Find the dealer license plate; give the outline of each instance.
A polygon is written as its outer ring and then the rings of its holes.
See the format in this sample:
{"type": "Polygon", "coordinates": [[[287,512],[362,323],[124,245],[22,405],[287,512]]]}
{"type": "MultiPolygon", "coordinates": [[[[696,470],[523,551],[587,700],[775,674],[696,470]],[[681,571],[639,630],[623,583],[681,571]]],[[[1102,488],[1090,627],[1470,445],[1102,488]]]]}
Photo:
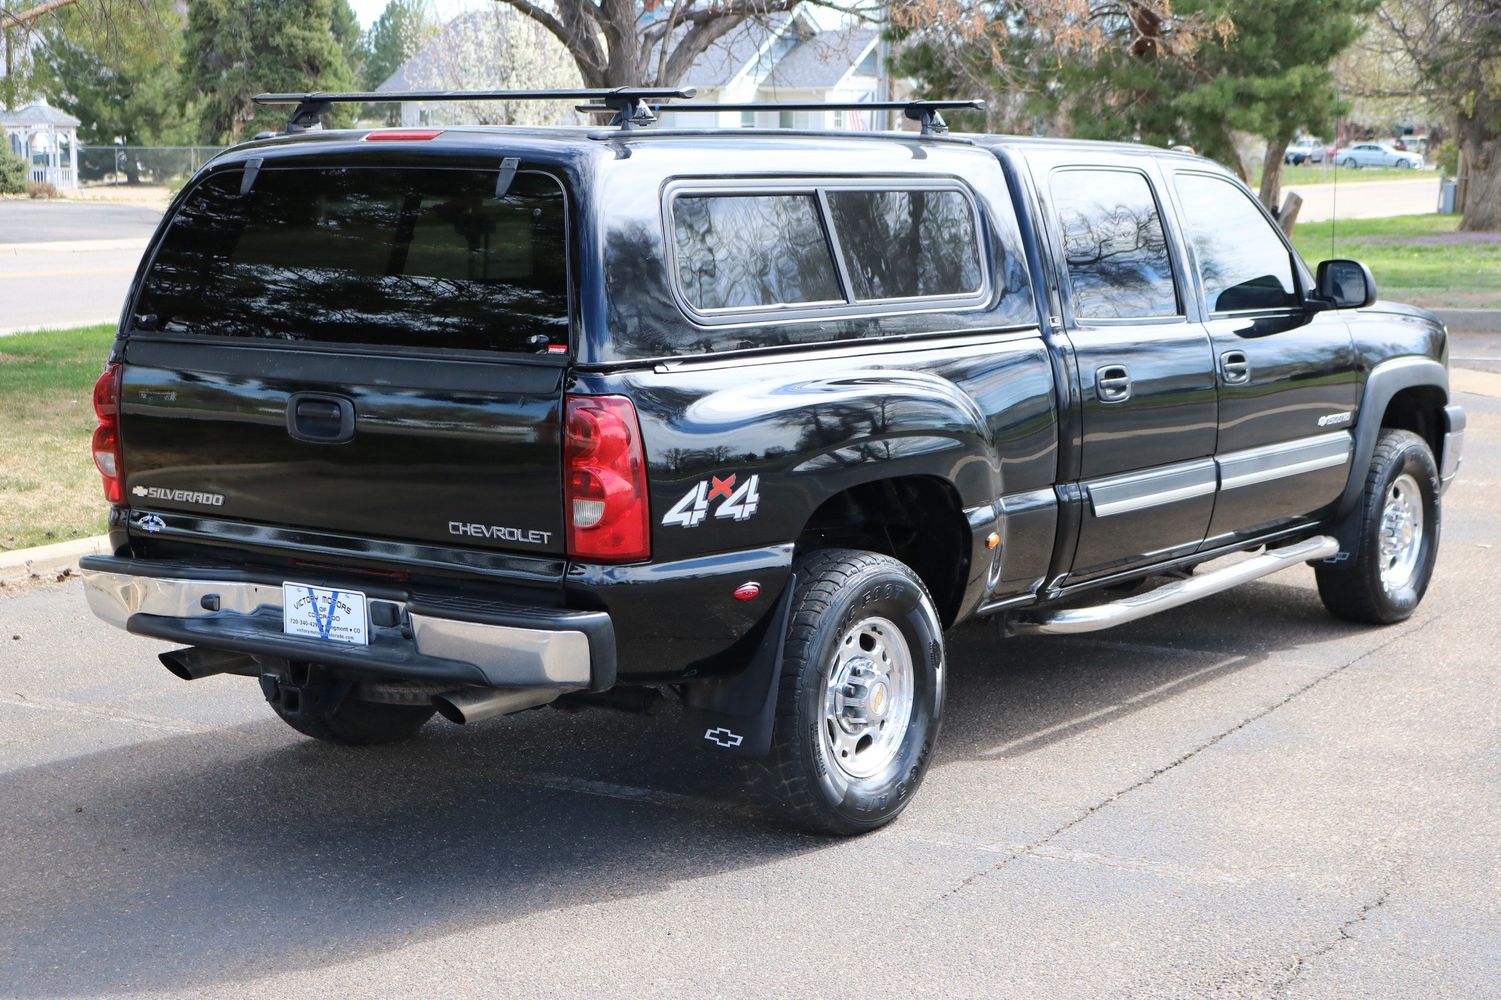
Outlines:
{"type": "Polygon", "coordinates": [[[284,633],[290,635],[356,645],[368,645],[368,625],[365,594],[356,591],[328,589],[288,582],[283,584],[284,633]]]}

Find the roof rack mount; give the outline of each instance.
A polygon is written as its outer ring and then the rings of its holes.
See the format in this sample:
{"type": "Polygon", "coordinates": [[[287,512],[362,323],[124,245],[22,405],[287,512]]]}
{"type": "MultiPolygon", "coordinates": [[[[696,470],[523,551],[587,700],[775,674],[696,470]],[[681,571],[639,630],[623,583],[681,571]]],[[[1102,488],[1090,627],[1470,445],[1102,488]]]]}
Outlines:
{"type": "MultiPolygon", "coordinates": [[[[940,113],[944,110],[984,110],[986,106],[984,100],[915,100],[911,101],[788,102],[707,103],[697,104],[675,104],[668,102],[652,101],[649,106],[656,111],[779,111],[882,110],[901,110],[907,119],[920,122],[922,135],[939,135],[948,133],[950,129],[940,113]]],[[[602,106],[583,106],[578,110],[599,111],[609,110],[602,106]]]]}
{"type": "Polygon", "coordinates": [[[412,101],[464,101],[547,100],[596,102],[599,110],[615,113],[611,123],[623,129],[637,128],[654,124],[653,103],[679,99],[691,100],[696,94],[696,88],[621,88],[603,89],[547,90],[447,91],[259,94],[251,100],[258,105],[296,105],[284,130],[289,133],[305,131],[317,126],[318,119],[337,103],[396,103],[412,101]]]}

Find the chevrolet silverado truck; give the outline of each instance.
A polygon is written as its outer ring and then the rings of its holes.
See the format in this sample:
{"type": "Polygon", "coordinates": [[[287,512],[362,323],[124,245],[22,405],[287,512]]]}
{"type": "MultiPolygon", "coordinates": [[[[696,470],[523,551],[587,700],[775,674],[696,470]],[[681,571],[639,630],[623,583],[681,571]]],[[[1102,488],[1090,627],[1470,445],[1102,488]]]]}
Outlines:
{"type": "Polygon", "coordinates": [[[1427,311],[1378,299],[1370,270],[1347,259],[1307,266],[1247,187],[1210,160],[1139,145],[948,133],[937,101],[894,105],[922,131],[818,132],[662,125],[654,110],[712,123],[743,108],[684,103],[687,92],[612,91],[564,94],[616,112],[609,126],[320,130],[315,123],[331,104],[393,95],[265,95],[297,106],[287,127],[216,156],[179,193],[145,252],[97,389],[93,451],[109,504],[111,554],[83,561],[87,598],[96,615],[130,632],[180,645],[160,659],[177,676],[247,675],[286,723],[317,740],[366,745],[411,737],[437,713],[461,723],[542,706],[675,698],[690,740],[744,761],[749,789],[790,824],[836,835],[889,823],[912,799],[933,756],[944,709],[947,631],[978,617],[998,616],[1002,634],[1075,634],[1126,623],[1297,564],[1312,564],[1322,600],[1336,617],[1376,625],[1405,619],[1425,595],[1438,551],[1442,494],[1459,467],[1466,416],[1448,392],[1446,329],[1427,311]]]}

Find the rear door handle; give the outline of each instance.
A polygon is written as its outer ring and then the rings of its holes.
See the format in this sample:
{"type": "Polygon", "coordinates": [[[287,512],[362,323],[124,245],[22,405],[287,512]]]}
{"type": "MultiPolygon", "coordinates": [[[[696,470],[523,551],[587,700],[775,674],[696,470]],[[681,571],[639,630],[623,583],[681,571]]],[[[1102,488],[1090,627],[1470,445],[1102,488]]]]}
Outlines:
{"type": "Polygon", "coordinates": [[[341,444],[353,439],[355,429],[355,414],[352,400],[342,396],[311,392],[300,392],[288,396],[286,420],[288,433],[294,439],[308,443],[323,444],[341,444]]]}
{"type": "Polygon", "coordinates": [[[1129,399],[1131,392],[1131,377],[1128,369],[1122,365],[1106,365],[1096,371],[1095,385],[1097,398],[1102,402],[1108,403],[1121,402],[1129,399]]]}
{"type": "Polygon", "coordinates": [[[1222,378],[1226,384],[1244,384],[1249,382],[1251,378],[1251,370],[1247,355],[1241,351],[1230,351],[1222,354],[1220,358],[1222,378]]]}

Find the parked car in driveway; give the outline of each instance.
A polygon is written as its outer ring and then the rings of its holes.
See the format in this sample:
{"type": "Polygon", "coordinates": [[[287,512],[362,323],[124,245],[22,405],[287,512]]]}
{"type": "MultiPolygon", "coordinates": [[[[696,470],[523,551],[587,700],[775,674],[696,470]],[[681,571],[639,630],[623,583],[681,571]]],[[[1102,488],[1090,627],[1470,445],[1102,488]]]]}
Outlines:
{"type": "Polygon", "coordinates": [[[1419,168],[1425,164],[1420,153],[1403,151],[1378,143],[1359,143],[1336,151],[1334,155],[1335,161],[1339,166],[1349,168],[1374,167],[1419,168]]]}
{"type": "Polygon", "coordinates": [[[1327,146],[1323,140],[1317,137],[1306,136],[1297,140],[1289,146],[1284,155],[1284,163],[1290,165],[1315,164],[1325,162],[1329,155],[1331,147],[1327,146]]]}

